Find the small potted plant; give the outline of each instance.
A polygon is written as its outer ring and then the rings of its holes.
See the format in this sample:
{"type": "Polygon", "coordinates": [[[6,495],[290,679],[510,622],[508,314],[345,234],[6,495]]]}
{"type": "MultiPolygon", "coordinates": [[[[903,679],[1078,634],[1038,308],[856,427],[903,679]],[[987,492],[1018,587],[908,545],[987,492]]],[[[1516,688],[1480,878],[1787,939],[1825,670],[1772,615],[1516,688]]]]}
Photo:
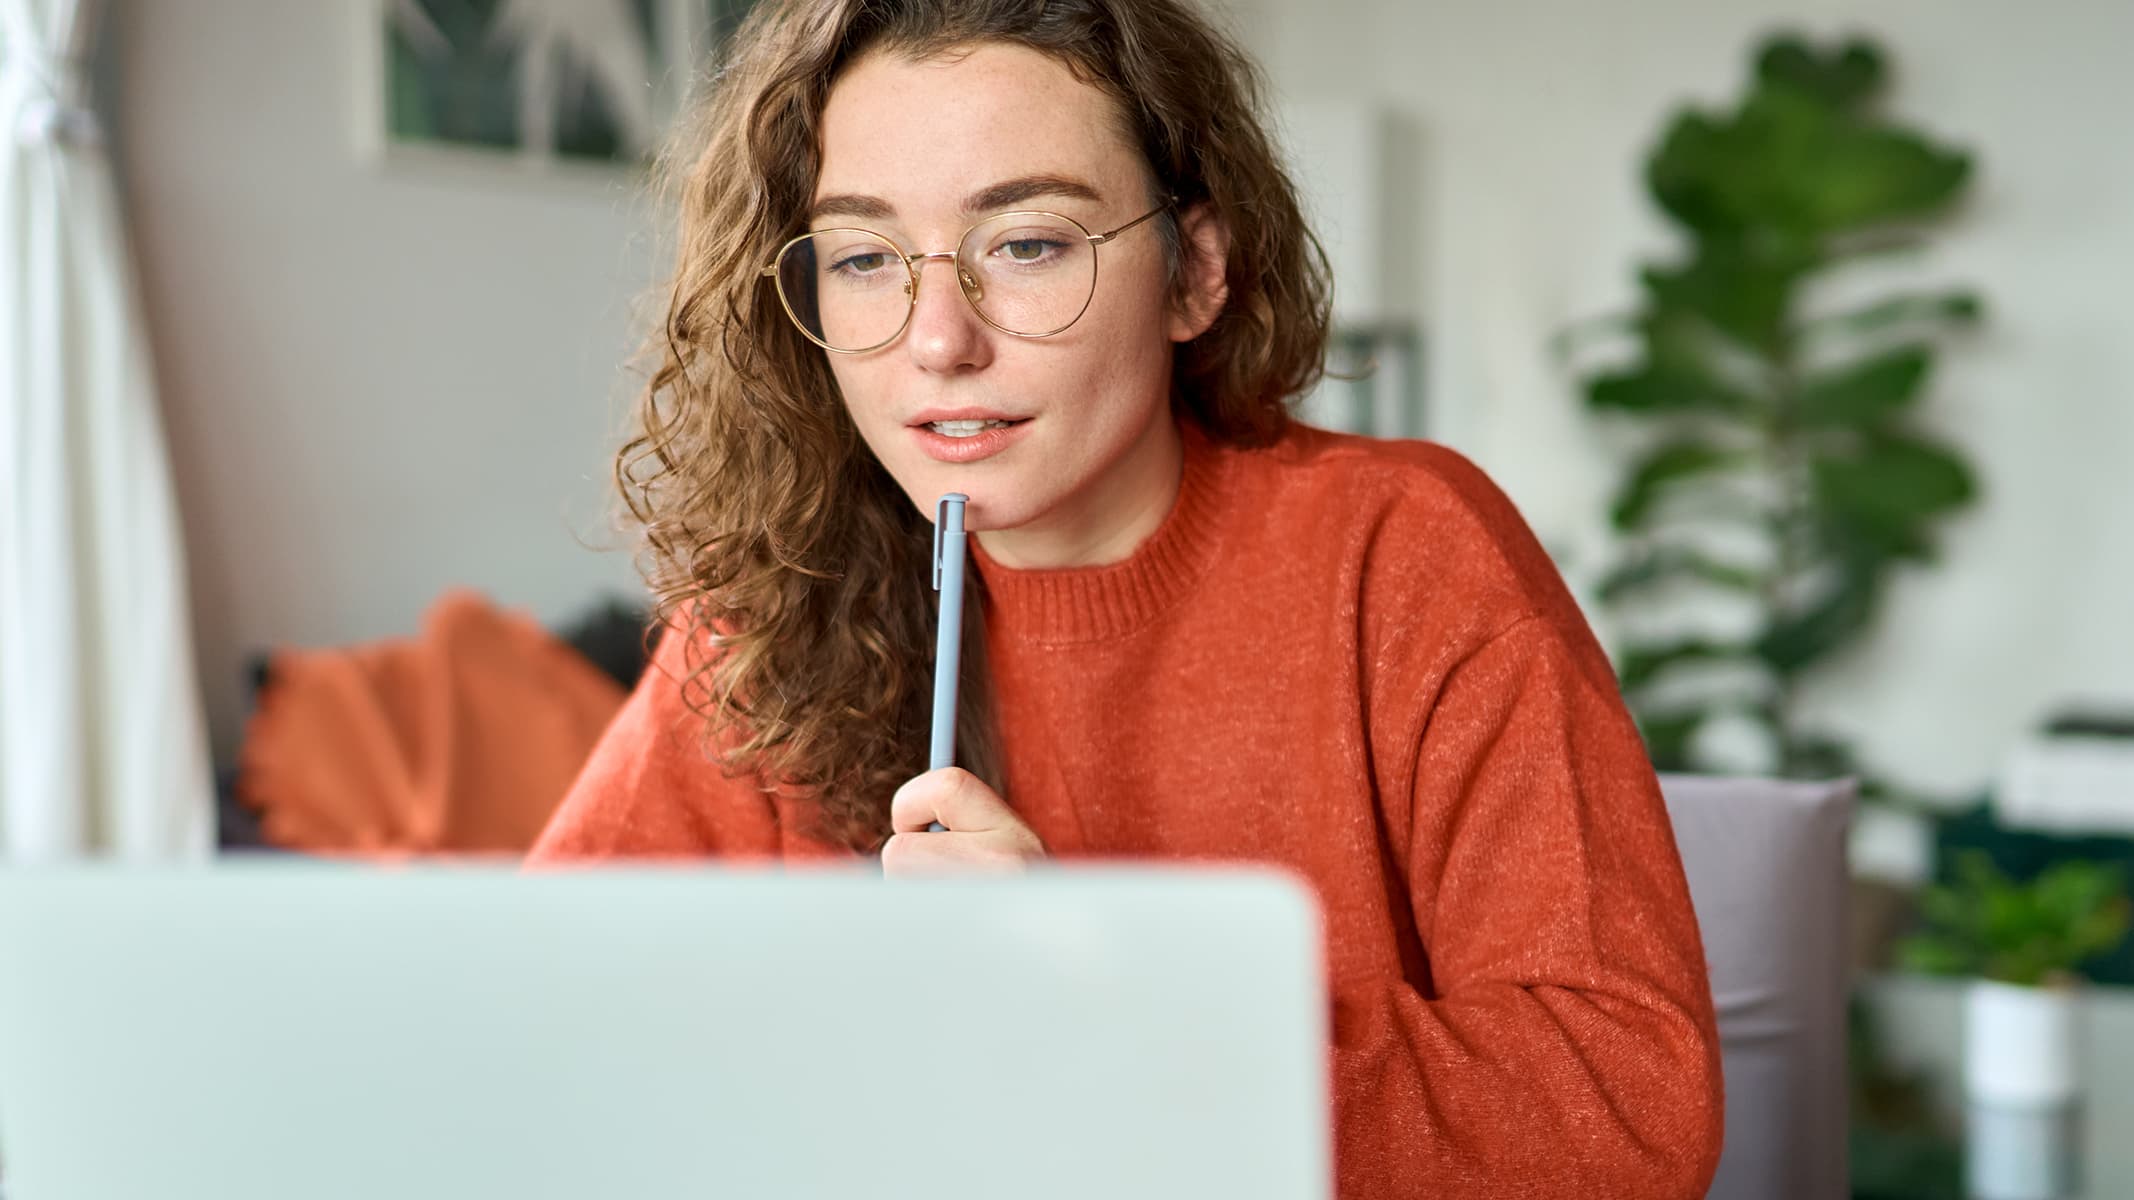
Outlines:
{"type": "Polygon", "coordinates": [[[1960,855],[1951,881],[1924,889],[1919,899],[1924,929],[1898,945],[1899,964],[1914,970],[1971,978],[1965,1000],[1966,1193],[1978,1200],[2052,1200],[2075,1194],[2076,1125],[2080,1112],[2081,997],[2076,970],[2083,962],[2116,949],[2130,930],[2130,901],[2121,878],[2106,865],[2063,860],[2024,883],[2010,880],[1980,851],[1960,855]]]}

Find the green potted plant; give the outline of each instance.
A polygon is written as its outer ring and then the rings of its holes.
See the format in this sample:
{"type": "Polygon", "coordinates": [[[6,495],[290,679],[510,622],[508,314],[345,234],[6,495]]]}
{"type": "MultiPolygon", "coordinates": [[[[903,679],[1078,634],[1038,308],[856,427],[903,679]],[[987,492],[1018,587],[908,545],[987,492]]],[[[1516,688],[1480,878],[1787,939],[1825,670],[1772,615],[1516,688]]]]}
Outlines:
{"type": "Polygon", "coordinates": [[[1803,680],[1867,631],[1897,570],[1936,558],[1938,524],[1974,499],[1974,473],[1960,452],[1923,432],[1919,418],[1942,340],[1980,315],[1980,300],[1967,290],[1909,290],[1833,304],[1832,279],[1855,281],[1861,263],[1885,269],[1961,205],[1973,171],[1970,157],[1882,114],[1878,102],[1887,78],[1882,50],[1861,39],[1826,48],[1781,35],[1760,45],[1748,89],[1732,108],[1678,110],[1645,165],[1651,199],[1684,236],[1679,255],[1642,267],[1635,311],[1576,327],[1559,344],[1567,356],[1612,349],[1583,379],[1585,401],[1639,444],[1610,507],[1622,551],[1594,588],[1602,605],[1619,616],[1681,606],[1749,613],[1736,634],[1628,627],[1616,658],[1621,684],[1657,765],[1666,770],[1746,769],[1798,778],[1862,774],[1843,739],[1805,725],[1795,701],[1803,680]],[[1720,763],[1707,744],[1716,726],[1753,733],[1760,762],[1720,763]]]}
{"type": "Polygon", "coordinates": [[[1965,999],[1964,1077],[1967,1120],[1966,1168],[1967,1194],[1980,1200],[2047,1200],[2076,1193],[2074,1116],[2079,1112],[2082,1001],[2077,972],[2083,962],[2115,950],[2127,936],[2133,907],[2118,873],[2100,864],[2074,860],[2058,862],[2027,882],[2011,881],[1980,851],[1959,855],[1950,881],[1927,888],[1919,895],[1923,930],[1898,944],[1899,964],[1918,971],[1969,978],[1965,999]]]}

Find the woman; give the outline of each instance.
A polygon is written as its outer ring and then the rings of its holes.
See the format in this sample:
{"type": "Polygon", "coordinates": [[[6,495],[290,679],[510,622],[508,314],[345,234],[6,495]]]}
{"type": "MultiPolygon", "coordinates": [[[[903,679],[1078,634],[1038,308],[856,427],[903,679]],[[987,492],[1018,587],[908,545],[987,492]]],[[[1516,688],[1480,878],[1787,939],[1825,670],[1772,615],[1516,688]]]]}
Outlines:
{"type": "Polygon", "coordinates": [[[537,862],[645,855],[806,857],[878,853],[884,873],[1015,868],[1044,857],[1234,858],[1286,865],[1313,880],[1328,914],[1338,1179],[1343,1196],[1702,1196],[1717,1157],[1721,1103],[1714,1027],[1698,936],[1655,779],[1602,654],[1556,573],[1508,501],[1473,467],[1442,447],[1337,436],[1291,423],[1283,404],[1317,379],[1328,319],[1326,271],[1257,117],[1252,66],[1180,0],[795,0],[758,9],[674,164],[683,174],[678,274],[637,436],[618,464],[669,628],[650,670],[533,853],[537,862]],[[924,771],[930,696],[929,522],[939,495],[967,493],[975,563],[960,740],[967,769],[924,771]]]}

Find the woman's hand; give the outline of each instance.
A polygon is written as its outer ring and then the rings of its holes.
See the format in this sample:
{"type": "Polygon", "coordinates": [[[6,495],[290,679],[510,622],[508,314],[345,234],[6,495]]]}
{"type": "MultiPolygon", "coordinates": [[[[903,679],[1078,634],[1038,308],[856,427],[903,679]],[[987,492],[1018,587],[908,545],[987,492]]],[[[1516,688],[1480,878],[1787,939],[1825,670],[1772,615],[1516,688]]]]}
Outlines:
{"type": "Polygon", "coordinates": [[[971,871],[997,873],[1018,872],[1047,855],[1038,837],[991,788],[969,772],[954,766],[922,773],[902,786],[893,797],[891,811],[893,834],[880,850],[884,876],[893,877],[971,871]],[[930,824],[937,821],[946,828],[941,832],[928,832],[930,824]]]}

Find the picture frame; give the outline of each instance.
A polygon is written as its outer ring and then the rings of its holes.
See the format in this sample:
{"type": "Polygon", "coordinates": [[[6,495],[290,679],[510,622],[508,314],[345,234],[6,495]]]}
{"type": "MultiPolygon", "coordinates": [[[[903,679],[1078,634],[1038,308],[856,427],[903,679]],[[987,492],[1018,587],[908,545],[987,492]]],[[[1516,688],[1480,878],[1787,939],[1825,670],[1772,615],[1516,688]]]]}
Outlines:
{"type": "Polygon", "coordinates": [[[389,164],[497,170],[601,179],[644,172],[695,88],[710,78],[717,51],[738,27],[752,0],[362,0],[360,41],[365,59],[359,141],[372,160],[389,164]]]}

